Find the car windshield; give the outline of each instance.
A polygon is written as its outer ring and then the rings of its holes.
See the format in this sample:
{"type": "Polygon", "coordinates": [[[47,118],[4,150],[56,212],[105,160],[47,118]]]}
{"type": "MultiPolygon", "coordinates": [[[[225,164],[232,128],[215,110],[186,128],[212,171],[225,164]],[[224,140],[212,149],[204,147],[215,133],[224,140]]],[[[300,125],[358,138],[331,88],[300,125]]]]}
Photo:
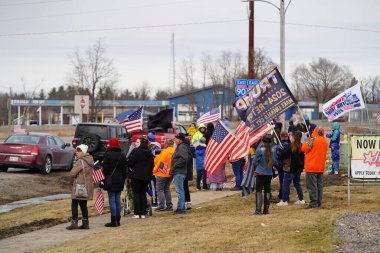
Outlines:
{"type": "Polygon", "coordinates": [[[12,135],[14,136],[10,136],[5,142],[6,143],[12,143],[29,144],[38,144],[40,139],[40,137],[39,136],[25,135],[12,135]]]}
{"type": "Polygon", "coordinates": [[[90,133],[97,135],[102,139],[108,139],[107,136],[107,126],[97,125],[78,125],[76,129],[75,137],[80,137],[90,133]]]}

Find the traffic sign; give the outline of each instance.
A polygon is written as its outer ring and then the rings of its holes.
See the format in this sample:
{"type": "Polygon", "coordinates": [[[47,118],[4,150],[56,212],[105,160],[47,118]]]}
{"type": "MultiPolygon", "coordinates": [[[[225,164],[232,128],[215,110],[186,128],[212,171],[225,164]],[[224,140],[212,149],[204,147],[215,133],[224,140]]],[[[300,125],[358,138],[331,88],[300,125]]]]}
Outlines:
{"type": "Polygon", "coordinates": [[[235,81],[235,85],[239,86],[241,85],[250,86],[254,86],[260,83],[260,80],[256,79],[236,79],[235,81]]]}
{"type": "Polygon", "coordinates": [[[84,109],[85,107],[85,103],[86,105],[85,100],[83,97],[80,101],[80,105],[81,109],[84,109]]]}

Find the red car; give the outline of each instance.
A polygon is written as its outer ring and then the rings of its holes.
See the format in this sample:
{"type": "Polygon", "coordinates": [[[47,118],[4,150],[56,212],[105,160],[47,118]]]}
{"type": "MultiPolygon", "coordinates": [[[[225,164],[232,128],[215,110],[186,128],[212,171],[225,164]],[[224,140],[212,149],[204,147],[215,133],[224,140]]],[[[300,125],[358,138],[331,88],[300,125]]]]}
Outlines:
{"type": "Polygon", "coordinates": [[[9,167],[16,168],[22,168],[37,169],[43,174],[49,174],[52,169],[71,169],[72,167],[75,156],[75,149],[71,147],[69,143],[66,143],[57,136],[45,133],[24,133],[20,134],[15,134],[10,136],[2,143],[0,143],[0,171],[5,172],[7,171],[9,167]]]}

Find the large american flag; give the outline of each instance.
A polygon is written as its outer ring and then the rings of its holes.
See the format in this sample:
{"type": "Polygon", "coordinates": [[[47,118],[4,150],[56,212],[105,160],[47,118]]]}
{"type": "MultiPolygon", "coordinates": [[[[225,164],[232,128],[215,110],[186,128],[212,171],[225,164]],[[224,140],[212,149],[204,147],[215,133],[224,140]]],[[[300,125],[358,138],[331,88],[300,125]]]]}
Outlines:
{"type": "Polygon", "coordinates": [[[248,144],[250,146],[252,145],[264,137],[268,132],[272,131],[272,127],[271,124],[267,124],[255,132],[251,133],[250,134],[248,144]]]}
{"type": "Polygon", "coordinates": [[[238,141],[232,133],[231,134],[225,125],[220,121],[218,121],[214,131],[207,146],[205,158],[204,162],[205,168],[210,174],[214,174],[226,160],[230,153],[233,147],[237,145],[238,141]]]}
{"type": "Polygon", "coordinates": [[[104,199],[103,194],[100,188],[98,190],[97,197],[95,203],[95,208],[97,211],[99,215],[101,215],[103,211],[104,207],[104,199]]]}
{"type": "Polygon", "coordinates": [[[102,167],[100,166],[99,161],[96,161],[93,166],[93,171],[92,176],[94,183],[96,183],[105,179],[105,178],[102,167]]]}
{"type": "Polygon", "coordinates": [[[221,106],[220,106],[216,108],[213,108],[211,111],[204,114],[196,121],[197,125],[202,124],[206,124],[211,122],[215,122],[221,119],[221,106]]]}
{"type": "Polygon", "coordinates": [[[142,107],[141,107],[136,111],[134,112],[123,120],[119,122],[119,124],[123,124],[126,126],[128,133],[131,133],[137,131],[142,130],[142,107]]]}
{"type": "Polygon", "coordinates": [[[235,136],[239,141],[237,145],[233,147],[233,148],[230,155],[230,161],[236,161],[246,156],[249,152],[250,145],[249,144],[249,127],[242,121],[240,121],[239,125],[236,127],[235,132],[235,136]]]}

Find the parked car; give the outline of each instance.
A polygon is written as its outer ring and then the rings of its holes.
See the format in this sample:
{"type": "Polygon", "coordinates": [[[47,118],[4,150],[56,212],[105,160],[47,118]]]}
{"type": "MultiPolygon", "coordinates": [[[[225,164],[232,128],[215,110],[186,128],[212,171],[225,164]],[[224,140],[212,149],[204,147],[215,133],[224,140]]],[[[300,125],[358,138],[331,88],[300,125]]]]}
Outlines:
{"type": "Polygon", "coordinates": [[[62,139],[57,136],[46,133],[33,133],[25,132],[27,133],[14,134],[10,136],[2,143],[0,143],[0,171],[7,172],[9,167],[16,168],[26,168],[39,170],[43,174],[49,174],[52,169],[71,169],[72,167],[75,156],[75,148],[70,147],[70,143],[65,143],[62,139]]]}
{"type": "Polygon", "coordinates": [[[88,147],[88,152],[93,156],[95,160],[102,160],[104,153],[106,149],[107,142],[112,138],[116,138],[119,140],[121,148],[124,151],[126,144],[128,140],[128,134],[125,125],[118,124],[112,123],[79,123],[76,127],[74,138],[72,141],[73,148],[81,144],[86,144],[88,147]]]}

